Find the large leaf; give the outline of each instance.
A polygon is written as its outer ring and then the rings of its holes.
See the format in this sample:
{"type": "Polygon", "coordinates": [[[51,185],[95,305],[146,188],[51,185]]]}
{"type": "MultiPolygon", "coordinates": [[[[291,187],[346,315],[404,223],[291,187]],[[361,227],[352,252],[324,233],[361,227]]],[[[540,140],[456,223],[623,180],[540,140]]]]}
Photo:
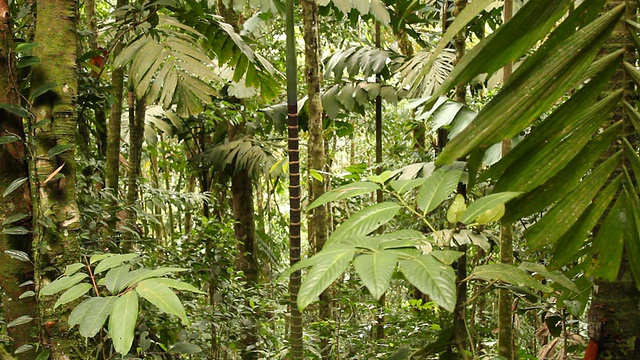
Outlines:
{"type": "Polygon", "coordinates": [[[424,183],[419,189],[416,201],[418,206],[425,214],[433,210],[445,200],[457,187],[463,172],[466,164],[462,162],[458,162],[434,172],[424,183]]]}
{"type": "Polygon", "coordinates": [[[537,222],[527,230],[525,237],[530,247],[535,250],[539,250],[546,245],[553,245],[561,236],[567,232],[591,203],[594,198],[602,187],[607,181],[610,175],[615,169],[619,161],[619,154],[608,159],[595,170],[577,187],[568,195],[547,213],[537,222]]]}
{"type": "Polygon", "coordinates": [[[127,354],[131,347],[135,335],[134,331],[138,316],[138,295],[135,291],[131,291],[121,296],[115,301],[109,322],[109,333],[112,339],[114,348],[117,352],[123,355],[127,354]]]}
{"type": "Polygon", "coordinates": [[[352,249],[338,253],[334,253],[333,256],[324,256],[321,261],[315,264],[302,283],[298,294],[297,303],[298,308],[302,311],[320,295],[334,281],[347,269],[356,251],[352,249]]]}
{"type": "Polygon", "coordinates": [[[366,235],[392,219],[397,214],[401,207],[400,205],[389,202],[383,202],[366,208],[355,213],[336,228],[327,241],[326,246],[334,243],[338,243],[350,236],[361,235],[366,235]]]}
{"type": "Polygon", "coordinates": [[[589,66],[622,14],[623,7],[617,7],[592,22],[556,46],[549,48],[543,47],[537,52],[544,52],[544,56],[539,55],[537,66],[521,67],[514,73],[514,77],[504,86],[498,95],[483,108],[473,122],[447,144],[436,161],[437,165],[447,164],[470,153],[473,149],[485,149],[503,139],[512,138],[532,123],[569,90],[589,66]]]}
{"type": "MultiPolygon", "coordinates": [[[[281,280],[291,275],[292,273],[308,267],[311,267],[321,262],[330,261],[326,259],[334,258],[345,252],[354,251],[356,246],[350,242],[348,243],[344,243],[334,244],[330,246],[325,245],[321,251],[311,257],[302,260],[297,262],[284,272],[280,277],[281,280]]],[[[353,237],[349,239],[350,241],[353,237]]]]}
{"type": "Polygon", "coordinates": [[[176,279],[162,278],[158,278],[154,280],[161,284],[163,284],[173,289],[187,291],[195,293],[203,294],[207,294],[207,293],[198,289],[192,285],[188,283],[176,279]]]}
{"type": "Polygon", "coordinates": [[[59,297],[54,306],[54,309],[61,305],[68,303],[86,294],[92,287],[92,285],[88,283],[83,283],[75,285],[66,291],[59,297]]]}
{"type": "Polygon", "coordinates": [[[544,265],[537,263],[533,263],[525,262],[520,264],[519,268],[527,271],[534,272],[578,294],[581,290],[568,278],[558,270],[549,271],[544,265]]]}
{"type": "Polygon", "coordinates": [[[459,220],[461,223],[469,224],[476,220],[479,216],[487,211],[491,210],[498,206],[503,204],[521,195],[521,192],[504,192],[487,195],[473,202],[464,212],[459,220]]]}
{"type": "Polygon", "coordinates": [[[126,264],[110,269],[105,277],[105,284],[107,288],[111,293],[115,295],[120,289],[116,289],[116,285],[123,280],[121,279],[128,274],[130,269],[130,265],[126,264]]]}
{"type": "Polygon", "coordinates": [[[93,337],[101,330],[108,317],[112,312],[117,297],[111,296],[107,297],[98,297],[90,303],[90,305],[85,314],[82,318],[79,324],[79,333],[85,337],[93,337]]]}
{"type": "Polygon", "coordinates": [[[597,277],[607,280],[612,281],[616,280],[622,256],[624,244],[624,229],[629,227],[629,222],[635,220],[628,216],[622,205],[624,201],[624,197],[620,196],[612,207],[598,231],[589,254],[588,266],[585,271],[585,275],[597,277]]]}
{"type": "Polygon", "coordinates": [[[359,255],[353,260],[354,267],[364,284],[376,300],[380,298],[386,291],[396,267],[397,259],[397,253],[386,251],[376,252],[377,253],[359,255]]]}
{"type": "Polygon", "coordinates": [[[186,315],[185,310],[176,294],[167,286],[159,282],[155,279],[148,279],[139,283],[135,288],[136,292],[141,296],[166,313],[175,315],[179,317],[184,325],[188,326],[190,323],[186,315]]]}
{"type": "Polygon", "coordinates": [[[475,268],[472,275],[473,278],[489,281],[498,280],[518,286],[526,286],[539,291],[546,292],[550,292],[554,290],[551,287],[544,285],[537,281],[530,275],[524,271],[512,265],[504,264],[491,264],[487,265],[482,265],[475,268]]]}
{"type": "Polygon", "coordinates": [[[113,255],[109,256],[103,260],[95,267],[94,274],[98,274],[102,272],[121,265],[124,262],[132,260],[138,257],[138,254],[121,254],[113,255]]]}
{"type": "Polygon", "coordinates": [[[347,184],[331,190],[323,194],[314,201],[307,209],[307,211],[330,202],[370,193],[380,188],[378,184],[371,182],[354,182],[356,183],[347,184]]]}
{"type": "Polygon", "coordinates": [[[48,296],[69,288],[78,283],[89,276],[84,273],[78,273],[71,276],[64,276],[55,280],[51,283],[47,284],[40,289],[39,296],[48,296]]]}
{"type": "Polygon", "coordinates": [[[407,280],[408,280],[422,292],[426,294],[441,307],[450,312],[453,312],[456,304],[456,291],[455,274],[452,268],[443,264],[437,260],[430,254],[426,254],[412,259],[403,260],[399,262],[399,266],[407,280]]]}

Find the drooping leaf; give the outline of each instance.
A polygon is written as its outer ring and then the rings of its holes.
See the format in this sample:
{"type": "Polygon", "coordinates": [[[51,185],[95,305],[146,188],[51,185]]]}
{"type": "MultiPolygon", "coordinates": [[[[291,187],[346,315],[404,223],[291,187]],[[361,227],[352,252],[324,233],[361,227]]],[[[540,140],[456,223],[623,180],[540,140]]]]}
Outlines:
{"type": "Polygon", "coordinates": [[[98,274],[102,272],[118,266],[124,262],[132,260],[139,256],[136,254],[133,253],[129,254],[120,254],[112,255],[106,258],[99,263],[94,270],[94,274],[98,274]]]}
{"type": "Polygon", "coordinates": [[[70,288],[61,295],[56,302],[54,306],[54,309],[61,305],[68,303],[77,299],[87,293],[92,287],[92,285],[88,283],[82,283],[74,286],[70,288]]]}
{"type": "Polygon", "coordinates": [[[125,265],[121,265],[110,269],[107,273],[105,277],[105,285],[109,291],[114,295],[116,295],[118,290],[116,287],[117,284],[122,281],[123,277],[124,277],[128,274],[130,269],[130,265],[126,264],[125,265]]]}
{"type": "Polygon", "coordinates": [[[350,264],[356,251],[352,249],[337,253],[333,253],[332,256],[325,256],[313,266],[302,283],[298,294],[297,305],[300,311],[304,310],[311,303],[345,271],[350,264]]]}
{"type": "Polygon", "coordinates": [[[384,202],[367,207],[355,213],[336,228],[327,241],[326,245],[337,243],[350,236],[359,235],[366,235],[389,221],[397,214],[401,207],[400,205],[390,202],[384,202]]]}
{"type": "Polygon", "coordinates": [[[84,273],[77,273],[71,276],[63,276],[44,286],[40,289],[39,296],[48,296],[69,288],[78,283],[89,276],[84,273]]]}
{"type": "Polygon", "coordinates": [[[90,304],[79,324],[79,333],[85,337],[93,337],[101,330],[110,314],[111,314],[116,301],[118,297],[112,296],[107,297],[96,297],[90,304]]]}
{"type": "Polygon", "coordinates": [[[462,162],[458,162],[436,171],[428,178],[420,188],[416,200],[418,207],[426,214],[433,210],[445,200],[457,187],[463,172],[466,164],[462,162]]]}
{"type": "Polygon", "coordinates": [[[170,314],[178,316],[183,324],[187,326],[190,324],[189,319],[187,318],[185,310],[176,294],[167,286],[153,279],[148,279],[139,283],[135,288],[136,291],[139,295],[147,300],[164,312],[170,314]]]}
{"type": "Polygon", "coordinates": [[[430,254],[426,254],[412,259],[403,260],[399,262],[399,266],[405,277],[422,292],[428,295],[441,307],[450,312],[454,311],[456,300],[456,291],[455,274],[452,268],[443,264],[437,260],[430,254]]]}
{"type": "Polygon", "coordinates": [[[521,195],[521,192],[502,192],[488,195],[474,201],[463,213],[459,221],[466,224],[469,224],[473,222],[481,215],[487,211],[491,210],[498,206],[503,204],[521,195]]]}
{"type": "Polygon", "coordinates": [[[7,187],[3,193],[3,197],[10,195],[11,193],[17,189],[27,181],[28,181],[28,177],[22,177],[24,178],[19,178],[11,182],[7,187]]]}
{"type": "Polygon", "coordinates": [[[135,291],[130,291],[115,300],[109,323],[109,333],[112,339],[114,348],[118,353],[124,355],[129,352],[135,336],[135,327],[138,316],[138,295],[135,291]]]}
{"type": "Polygon", "coordinates": [[[525,286],[543,292],[550,292],[554,290],[551,287],[544,285],[537,281],[530,275],[524,271],[512,265],[496,263],[498,264],[492,264],[477,266],[473,271],[472,277],[478,279],[489,281],[498,280],[518,286],[525,286]]]}
{"type": "Polygon", "coordinates": [[[537,263],[524,262],[518,266],[523,270],[536,273],[576,293],[580,293],[580,289],[568,278],[564,274],[558,270],[551,271],[547,269],[544,265],[537,263]]]}
{"type": "Polygon", "coordinates": [[[355,245],[351,243],[339,243],[337,244],[333,244],[330,246],[325,245],[322,250],[313,256],[308,258],[303,259],[294,264],[281,275],[279,279],[283,279],[291,275],[292,273],[308,267],[312,267],[321,262],[325,262],[332,258],[339,256],[339,254],[350,251],[355,251],[355,245]]]}
{"type": "Polygon", "coordinates": [[[593,241],[592,247],[589,253],[588,267],[585,271],[585,275],[597,277],[607,280],[612,281],[616,280],[622,256],[624,244],[624,229],[629,227],[628,221],[633,221],[624,210],[622,204],[625,198],[621,195],[612,207],[598,231],[593,241]]]}
{"type": "Polygon", "coordinates": [[[331,190],[323,194],[314,201],[307,209],[307,211],[330,202],[370,193],[380,188],[378,184],[371,182],[354,182],[356,183],[347,184],[331,190]]]}
{"type": "MultiPolygon", "coordinates": [[[[13,114],[23,118],[28,118],[29,114],[28,110],[18,105],[4,103],[0,103],[0,109],[4,109],[8,111],[13,114]]],[[[10,142],[20,140],[20,138],[12,135],[7,135],[9,136],[4,136],[0,137],[0,139],[5,139],[0,141],[0,145],[10,142]]]]}
{"type": "Polygon", "coordinates": [[[397,259],[397,254],[393,252],[384,251],[368,254],[362,254],[356,257],[353,262],[354,267],[364,284],[377,301],[386,291],[396,267],[397,259]]]}
{"type": "Polygon", "coordinates": [[[619,7],[604,14],[553,48],[542,47],[539,51],[545,52],[545,56],[539,55],[537,65],[526,68],[519,67],[512,78],[502,89],[499,94],[483,108],[473,122],[447,144],[436,161],[436,165],[446,164],[466,155],[476,149],[484,149],[506,138],[511,138],[527,127],[570,89],[588,67],[621,16],[623,8],[619,7]]]}

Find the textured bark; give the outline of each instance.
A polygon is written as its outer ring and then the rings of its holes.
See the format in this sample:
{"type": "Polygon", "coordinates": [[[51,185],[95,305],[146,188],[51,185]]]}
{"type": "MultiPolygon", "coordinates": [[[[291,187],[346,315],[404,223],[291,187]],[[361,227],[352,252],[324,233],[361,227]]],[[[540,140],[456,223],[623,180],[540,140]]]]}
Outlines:
{"type": "MultiPolygon", "coordinates": [[[[34,289],[31,285],[20,287],[22,283],[33,279],[33,267],[31,263],[10,258],[4,250],[16,250],[31,254],[31,235],[7,235],[0,232],[0,291],[5,321],[9,323],[19,317],[26,315],[36,319],[37,314],[35,301],[34,297],[18,298],[23,292],[34,289]]],[[[21,140],[0,146],[0,195],[15,179],[28,177],[28,169],[25,159],[24,133],[22,120],[18,117],[0,108],[0,136],[17,135],[21,140]]],[[[0,94],[0,103],[20,105],[17,87],[15,83],[15,59],[11,53],[13,35],[8,3],[4,0],[0,0],[0,89],[4,89],[0,94]]],[[[10,216],[21,213],[31,216],[31,196],[29,187],[26,183],[14,191],[8,196],[0,197],[0,223],[4,222],[10,216]]],[[[6,329],[11,341],[11,352],[22,345],[33,342],[37,331],[36,321],[30,323],[13,327],[6,329]]],[[[27,229],[31,229],[31,217],[17,223],[13,223],[9,226],[23,226],[27,229]]],[[[17,359],[32,359],[36,357],[35,350],[17,355],[17,359]]]]}
{"type": "MultiPolygon", "coordinates": [[[[76,199],[75,133],[77,122],[74,102],[77,94],[76,55],[76,12],[77,2],[73,0],[39,0],[37,4],[37,16],[35,40],[40,45],[34,49],[34,55],[41,59],[41,63],[33,68],[32,90],[54,81],[58,86],[34,100],[35,123],[50,118],[50,123],[35,130],[33,142],[34,155],[30,170],[33,191],[34,215],[34,242],[33,246],[36,288],[39,289],[59,276],[68,264],[78,260],[80,255],[80,244],[78,234],[80,217],[76,199]],[[69,149],[57,155],[47,153],[56,146],[69,146],[69,149]],[[48,176],[58,169],[62,177],[47,181],[48,176]]],[[[43,348],[50,351],[50,360],[70,359],[74,348],[82,344],[68,325],[66,320],[70,310],[70,306],[64,305],[54,310],[55,297],[46,297],[39,302],[40,340],[43,348]]]]}
{"type": "MultiPolygon", "coordinates": [[[[616,281],[608,281],[596,279],[594,291],[588,315],[588,323],[590,342],[589,352],[585,354],[585,358],[596,359],[640,359],[640,307],[640,292],[636,287],[631,272],[625,249],[616,281]]],[[[627,6],[624,17],[618,24],[603,49],[603,55],[621,49],[625,50],[624,56],[626,61],[632,64],[636,63],[637,59],[633,42],[625,24],[625,18],[636,21],[637,5],[636,1],[614,0],[609,0],[603,12],[624,3],[627,6]]],[[[610,82],[609,91],[623,88],[626,101],[631,104],[637,104],[638,97],[635,92],[633,81],[621,65],[610,82]]],[[[636,146],[638,140],[630,120],[626,117],[622,103],[612,113],[611,123],[623,119],[625,124],[621,137],[625,137],[636,146]]],[[[609,151],[614,152],[620,148],[618,143],[609,151]]]]}
{"type": "MultiPolygon", "coordinates": [[[[308,148],[309,164],[309,169],[317,171],[323,177],[321,181],[312,176],[308,176],[309,202],[311,203],[325,193],[325,184],[328,180],[326,174],[325,145],[321,97],[320,91],[321,87],[318,22],[318,8],[316,0],[302,0],[302,6],[305,48],[305,77],[307,88],[307,109],[309,120],[309,144],[308,148]]],[[[318,206],[308,214],[308,230],[309,242],[314,248],[314,252],[319,252],[323,248],[328,236],[327,229],[327,215],[326,206],[318,206]]],[[[320,321],[327,322],[332,319],[331,298],[331,291],[329,287],[320,295],[319,308],[320,321]]],[[[330,359],[331,347],[329,342],[331,334],[329,327],[322,327],[320,335],[322,359],[330,359]]]]}
{"type": "MultiPolygon", "coordinates": [[[[129,160],[129,168],[127,184],[128,184],[126,203],[129,209],[133,208],[139,200],[138,181],[141,173],[142,147],[144,139],[144,129],[145,123],[146,103],[144,99],[139,100],[135,100],[135,94],[130,90],[128,98],[130,119],[129,160]]],[[[122,243],[123,250],[131,250],[134,244],[130,238],[122,243]]],[[[127,215],[127,219],[131,224],[135,224],[136,220],[135,211],[131,210],[127,215]]]]}
{"type": "MultiPolygon", "coordinates": [[[[102,101],[101,106],[94,107],[95,121],[95,137],[96,143],[100,157],[104,159],[106,155],[107,133],[106,108],[106,104],[102,101]]],[[[86,0],[84,5],[85,9],[86,26],[89,33],[88,40],[89,50],[101,53],[102,51],[98,43],[98,33],[96,9],[96,0],[86,0]]]]}
{"type": "MultiPolygon", "coordinates": [[[[301,228],[301,202],[299,146],[297,96],[297,75],[296,52],[294,21],[294,0],[286,0],[286,75],[287,82],[288,128],[289,184],[290,219],[289,232],[290,262],[291,266],[300,261],[301,251],[301,242],[300,238],[301,228]]],[[[291,347],[288,358],[295,360],[303,360],[302,317],[297,305],[297,298],[301,283],[301,274],[299,270],[290,275],[289,289],[290,295],[290,330],[289,343],[291,347]]]]}

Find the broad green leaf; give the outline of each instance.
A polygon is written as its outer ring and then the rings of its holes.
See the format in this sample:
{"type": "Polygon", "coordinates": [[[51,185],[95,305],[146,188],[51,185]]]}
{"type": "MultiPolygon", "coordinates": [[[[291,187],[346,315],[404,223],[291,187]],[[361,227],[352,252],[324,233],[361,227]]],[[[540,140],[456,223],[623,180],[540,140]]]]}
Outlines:
{"type": "MultiPolygon", "coordinates": [[[[528,162],[532,153],[536,152],[545,147],[556,148],[574,129],[575,125],[579,120],[590,112],[589,108],[595,103],[603,88],[608,85],[611,77],[619,67],[621,56],[613,62],[574,94],[539,125],[533,127],[529,134],[485,173],[481,176],[481,180],[498,179],[504,174],[506,170],[521,162],[528,162]]],[[[549,158],[548,162],[556,159],[549,158]]],[[[577,156],[573,152],[570,156],[577,156]]]]}
{"type": "Polygon", "coordinates": [[[23,315],[6,324],[6,327],[9,328],[15,327],[21,325],[26,324],[32,321],[33,319],[34,318],[28,315],[23,315]]]}
{"type": "Polygon", "coordinates": [[[202,349],[197,345],[190,343],[186,343],[183,342],[179,343],[173,344],[169,350],[169,353],[190,354],[194,354],[202,352],[202,349]]]}
{"type": "Polygon", "coordinates": [[[114,254],[107,253],[103,254],[95,254],[90,257],[90,264],[92,265],[99,261],[103,260],[107,258],[116,255],[114,254]]]}
{"type": "Polygon", "coordinates": [[[495,207],[490,209],[489,209],[482,213],[476,218],[475,223],[479,225],[482,225],[499,220],[504,216],[505,212],[505,204],[500,204],[495,207]]]}
{"type": "Polygon", "coordinates": [[[98,297],[90,303],[90,306],[81,320],[79,324],[79,333],[85,337],[93,337],[101,330],[110,314],[111,314],[116,301],[118,297],[112,296],[107,297],[98,297]]]}
{"type": "Polygon", "coordinates": [[[443,202],[457,187],[463,172],[466,164],[462,162],[459,162],[435,171],[424,183],[419,189],[416,201],[419,209],[421,209],[425,215],[426,214],[433,210],[443,202]]]}
{"type": "Polygon", "coordinates": [[[105,278],[105,285],[109,291],[114,295],[119,294],[117,293],[121,290],[116,288],[116,285],[128,274],[130,269],[130,265],[127,264],[112,268],[107,272],[105,278]]]}
{"type": "Polygon", "coordinates": [[[61,305],[68,303],[77,299],[87,293],[92,287],[92,285],[88,283],[82,283],[74,286],[70,288],[61,295],[56,302],[54,306],[54,309],[61,305]]]}
{"type": "MultiPolygon", "coordinates": [[[[24,68],[41,63],[41,61],[39,57],[35,56],[24,56],[19,59],[16,65],[17,68],[20,69],[24,68]]],[[[31,98],[32,99],[36,97],[31,98]]]]}
{"type": "Polygon", "coordinates": [[[100,297],[92,297],[85,300],[79,304],[74,308],[69,316],[68,321],[70,327],[80,324],[83,318],[92,306],[93,303],[101,299],[100,297]]]}
{"type": "Polygon", "coordinates": [[[203,294],[207,294],[207,293],[198,289],[192,285],[188,283],[176,279],[164,278],[156,278],[156,282],[163,284],[173,289],[178,290],[187,291],[195,293],[203,294]]]}
{"type": "Polygon", "coordinates": [[[379,189],[381,187],[377,184],[372,182],[358,182],[344,185],[325,193],[313,202],[306,210],[309,211],[316,207],[323,205],[329,202],[349,198],[356,196],[370,193],[379,189]]]}
{"type": "Polygon", "coordinates": [[[436,165],[446,164],[466,155],[475,149],[484,149],[504,139],[512,138],[528,126],[547,110],[570,89],[588,67],[621,16],[623,7],[618,7],[598,18],[553,48],[542,48],[537,51],[545,51],[545,56],[538,55],[538,64],[525,68],[521,67],[514,73],[514,77],[504,86],[498,95],[483,108],[471,124],[449,142],[436,161],[436,165]]]}
{"type": "Polygon", "coordinates": [[[506,214],[503,219],[506,223],[511,223],[542,210],[551,204],[572,191],[580,182],[587,172],[593,169],[593,165],[601,158],[601,154],[609,147],[617,137],[622,128],[623,123],[620,121],[615,124],[608,127],[606,130],[599,134],[588,143],[563,170],[550,179],[544,184],[516,199],[508,203],[506,214]]]}
{"type": "Polygon", "coordinates": [[[524,262],[518,266],[519,268],[526,271],[533,272],[537,273],[546,278],[576,293],[580,293],[580,289],[568,278],[564,274],[558,270],[551,271],[547,269],[544,265],[537,263],[524,262]]]}
{"type": "Polygon", "coordinates": [[[19,178],[10,183],[7,187],[3,193],[3,197],[7,196],[17,189],[27,181],[28,181],[28,177],[22,177],[24,178],[19,178]]]}
{"type": "MultiPolygon", "coordinates": [[[[28,118],[29,114],[28,110],[18,105],[4,103],[0,103],[0,109],[4,109],[8,111],[13,114],[23,118],[28,118]]],[[[0,139],[4,138],[5,140],[0,141],[0,145],[10,142],[20,140],[20,138],[16,136],[10,135],[2,136],[0,139]]]]}
{"type": "Polygon", "coordinates": [[[401,206],[395,203],[388,202],[384,202],[367,207],[355,213],[336,228],[327,241],[326,246],[334,243],[338,243],[350,236],[359,235],[365,235],[371,232],[390,221],[399,211],[401,206]]]}
{"type": "Polygon", "coordinates": [[[33,100],[47,92],[57,87],[59,85],[55,82],[50,82],[45,84],[41,85],[36,88],[31,90],[29,97],[30,100],[33,100]]]}
{"type": "Polygon", "coordinates": [[[350,251],[355,251],[355,246],[350,243],[338,244],[333,244],[330,246],[326,245],[321,251],[311,257],[299,261],[293,265],[280,276],[280,280],[291,275],[291,274],[304,268],[311,267],[321,262],[327,261],[326,259],[334,258],[338,256],[342,253],[350,251]]]}
{"type": "Polygon", "coordinates": [[[118,353],[125,355],[129,352],[135,335],[135,327],[138,316],[138,295],[135,291],[130,291],[115,300],[109,323],[109,333],[112,339],[114,348],[118,353]]]}
{"type": "Polygon", "coordinates": [[[9,235],[25,235],[29,233],[28,229],[22,226],[16,226],[18,227],[14,227],[6,228],[2,230],[2,234],[9,235]]]}
{"type": "Polygon", "coordinates": [[[0,145],[2,145],[15,142],[21,140],[20,137],[12,135],[7,135],[3,136],[0,136],[0,145]]]}
{"type": "Polygon", "coordinates": [[[625,234],[629,234],[624,239],[624,248],[637,289],[640,289],[640,204],[635,196],[630,194],[625,188],[625,202],[624,204],[626,213],[630,216],[629,227],[625,229],[625,234]]]}
{"type": "Polygon", "coordinates": [[[364,284],[377,301],[386,291],[396,267],[397,261],[397,253],[386,251],[382,251],[371,254],[362,254],[357,256],[353,261],[354,267],[364,284]]]}
{"type": "Polygon", "coordinates": [[[616,280],[618,273],[622,256],[624,244],[624,229],[630,227],[629,222],[633,221],[624,210],[622,204],[624,200],[623,196],[620,196],[612,207],[598,231],[592,245],[589,255],[588,266],[585,272],[586,275],[600,278],[611,281],[616,280]]]}
{"type": "Polygon", "coordinates": [[[104,271],[118,266],[122,264],[123,262],[132,260],[138,257],[138,255],[133,253],[129,254],[119,254],[110,256],[101,261],[96,267],[93,274],[98,274],[104,271]]]}
{"type": "Polygon", "coordinates": [[[396,180],[391,180],[390,185],[398,194],[402,194],[405,192],[420,186],[428,179],[425,178],[417,178],[419,179],[396,180]]]}
{"type": "Polygon", "coordinates": [[[48,151],[48,155],[52,157],[63,153],[73,148],[75,146],[72,144],[60,144],[62,145],[57,145],[52,148],[48,151]]]}
{"type": "Polygon", "coordinates": [[[84,273],[77,273],[71,276],[65,276],[61,277],[46,285],[41,288],[39,294],[40,297],[44,296],[48,296],[69,288],[78,283],[84,279],[88,277],[88,275],[84,273]]]}
{"type": "Polygon", "coordinates": [[[603,122],[607,120],[609,114],[620,101],[622,96],[622,89],[590,107],[584,103],[585,110],[576,117],[576,121],[569,124],[561,132],[563,138],[549,139],[548,143],[527,154],[525,158],[513,163],[500,178],[494,188],[495,192],[508,191],[518,191],[527,192],[542,184],[560,171],[585,147],[592,135],[596,133],[603,122]]]}
{"type": "MultiPolygon", "coordinates": [[[[518,11],[510,21],[506,23],[466,53],[464,57],[459,61],[448,79],[441,87],[436,95],[444,94],[458,84],[467,83],[476,76],[482,73],[492,73],[506,64],[517,60],[540,40],[545,38],[560,18],[566,14],[571,1],[565,0],[550,2],[546,0],[527,1],[524,6],[518,11]]],[[[482,10],[492,2],[488,1],[478,6],[482,10]]],[[[452,38],[460,29],[452,33],[452,38]]]]}
{"type": "Polygon", "coordinates": [[[523,270],[512,265],[496,263],[498,264],[482,265],[475,268],[472,274],[473,278],[489,281],[498,280],[518,286],[526,286],[538,291],[547,292],[551,292],[554,290],[550,287],[542,284],[523,270]]]}
{"type": "Polygon", "coordinates": [[[525,238],[529,246],[534,250],[538,250],[547,245],[553,245],[563,234],[567,232],[587,208],[599,191],[607,181],[619,162],[620,156],[616,156],[610,157],[588,176],[569,194],[549,211],[537,222],[529,228],[525,234],[525,238]]]}
{"type": "Polygon", "coordinates": [[[172,273],[185,271],[188,270],[184,268],[170,267],[160,267],[152,270],[146,269],[138,269],[130,272],[122,278],[116,284],[116,288],[118,292],[123,290],[128,287],[133,286],[142,281],[151,278],[155,277],[159,279],[163,276],[172,273]]]}
{"type": "Polygon", "coordinates": [[[298,309],[301,311],[318,298],[319,295],[336,280],[339,276],[343,274],[350,264],[354,256],[355,252],[352,248],[351,250],[343,251],[339,253],[333,253],[332,256],[325,256],[313,266],[302,283],[298,294],[297,303],[298,309]]]}
{"type": "Polygon", "coordinates": [[[31,260],[26,252],[21,251],[17,250],[9,249],[10,250],[5,250],[4,253],[10,257],[10,258],[24,262],[31,262],[31,260]]]}
{"type": "Polygon", "coordinates": [[[67,265],[63,274],[63,276],[70,276],[74,274],[81,269],[87,265],[80,263],[75,263],[73,264],[67,265]]]}
{"type": "Polygon", "coordinates": [[[4,226],[23,220],[29,218],[31,215],[23,213],[17,213],[8,217],[3,221],[1,225],[4,226]]]}
{"type": "Polygon", "coordinates": [[[39,353],[35,360],[49,360],[50,352],[47,350],[43,350],[43,351],[39,353]]]}
{"type": "Polygon", "coordinates": [[[552,250],[552,259],[548,267],[551,269],[558,269],[575,260],[580,257],[580,250],[583,246],[588,238],[591,231],[600,220],[605,211],[610,208],[611,203],[615,197],[620,187],[621,181],[621,177],[617,177],[601,192],[597,196],[593,202],[584,213],[563,236],[559,238],[552,250]]]}
{"type": "Polygon", "coordinates": [[[435,250],[430,253],[429,254],[445,265],[450,265],[464,254],[463,252],[447,250],[435,250]]]}
{"type": "Polygon", "coordinates": [[[407,280],[409,281],[421,291],[426,294],[441,307],[450,312],[454,312],[456,301],[456,290],[455,273],[451,267],[445,265],[428,253],[412,259],[403,260],[399,262],[399,266],[407,280]]]}
{"type": "Polygon", "coordinates": [[[455,224],[460,221],[464,212],[466,211],[467,207],[465,201],[464,196],[460,194],[457,194],[454,199],[447,212],[447,221],[452,224],[455,224]]]}
{"type": "Polygon", "coordinates": [[[487,211],[505,203],[521,195],[521,192],[502,192],[500,193],[490,194],[479,199],[470,204],[463,214],[459,221],[466,224],[469,224],[473,222],[481,215],[487,211]]]}
{"type": "Polygon", "coordinates": [[[178,316],[183,324],[188,327],[190,323],[186,315],[185,310],[176,294],[167,286],[153,279],[148,279],[139,283],[135,288],[136,291],[139,295],[147,300],[164,312],[170,314],[178,316]]]}

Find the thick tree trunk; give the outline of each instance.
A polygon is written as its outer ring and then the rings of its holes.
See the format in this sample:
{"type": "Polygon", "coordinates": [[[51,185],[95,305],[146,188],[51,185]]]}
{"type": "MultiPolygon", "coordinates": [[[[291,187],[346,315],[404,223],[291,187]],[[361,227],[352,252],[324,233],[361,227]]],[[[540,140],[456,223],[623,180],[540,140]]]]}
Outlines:
{"type": "MultiPolygon", "coordinates": [[[[66,265],[79,259],[80,247],[78,232],[80,225],[80,215],[76,200],[76,168],[74,156],[75,151],[76,112],[74,103],[77,92],[76,53],[76,12],[77,2],[73,0],[39,0],[37,4],[37,18],[35,40],[40,45],[34,49],[34,55],[41,59],[41,63],[33,68],[32,89],[36,89],[45,84],[55,82],[58,86],[34,100],[35,122],[50,120],[48,124],[35,130],[34,137],[34,155],[30,170],[33,189],[34,209],[34,256],[36,288],[38,289],[57,278],[64,270],[66,265]],[[63,176],[47,179],[54,171],[63,176]]],[[[69,327],[66,320],[70,310],[70,306],[64,305],[53,310],[54,298],[50,297],[40,301],[38,308],[41,327],[40,340],[43,347],[50,352],[50,360],[69,359],[74,348],[82,344],[69,327]]]]}
{"type": "MultiPolygon", "coordinates": [[[[16,250],[31,254],[31,234],[17,235],[10,235],[0,232],[0,292],[6,324],[22,316],[29,316],[35,319],[37,315],[35,297],[19,298],[22,293],[33,289],[32,285],[20,287],[20,284],[33,279],[33,267],[31,263],[10,258],[4,251],[9,250],[16,250]]],[[[4,193],[8,186],[14,181],[28,176],[28,170],[24,143],[25,137],[21,118],[0,108],[0,136],[17,136],[20,140],[0,146],[0,194],[4,193]]],[[[4,0],[0,0],[0,89],[4,89],[0,94],[0,103],[20,105],[15,79],[14,58],[11,53],[13,35],[8,3],[4,0]]],[[[4,223],[11,216],[22,214],[28,217],[18,222],[9,224],[6,228],[21,226],[27,229],[31,229],[31,196],[29,186],[24,184],[7,196],[0,198],[0,223],[4,223]]],[[[11,341],[11,351],[34,341],[33,335],[37,334],[36,321],[6,329],[11,341]]],[[[35,359],[35,350],[20,354],[17,359],[35,359]]]]}

